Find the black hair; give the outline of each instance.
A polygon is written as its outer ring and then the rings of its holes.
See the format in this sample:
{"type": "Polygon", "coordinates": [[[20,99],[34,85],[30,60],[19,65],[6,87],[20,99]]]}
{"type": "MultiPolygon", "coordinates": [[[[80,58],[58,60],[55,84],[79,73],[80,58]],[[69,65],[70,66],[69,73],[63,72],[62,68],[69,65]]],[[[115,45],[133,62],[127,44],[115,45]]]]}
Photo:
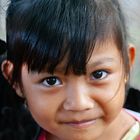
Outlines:
{"type": "MultiPolygon", "coordinates": [[[[2,73],[2,71],[0,68],[0,140],[26,140],[26,139],[30,140],[35,138],[39,129],[40,129],[39,127],[32,118],[29,112],[25,107],[23,103],[23,99],[21,98],[17,95],[12,87],[4,77],[2,73]]],[[[6,42],[0,39],[0,66],[5,59],[6,57],[6,49],[7,47],[6,42]]]]}
{"type": "Polygon", "coordinates": [[[8,51],[7,58],[14,63],[13,80],[18,82],[21,81],[21,67],[23,63],[26,63],[30,71],[36,71],[40,72],[46,68],[49,73],[53,73],[56,67],[66,58],[66,62],[64,67],[65,73],[69,70],[78,75],[86,73],[86,65],[92,53],[97,42],[103,43],[107,40],[113,40],[116,44],[121,55],[123,59],[125,69],[127,74],[129,71],[127,51],[127,36],[124,17],[121,10],[119,5],[118,0],[106,0],[108,1],[100,0],[18,0],[14,0],[9,6],[7,11],[6,26],[7,35],[8,51]]]}

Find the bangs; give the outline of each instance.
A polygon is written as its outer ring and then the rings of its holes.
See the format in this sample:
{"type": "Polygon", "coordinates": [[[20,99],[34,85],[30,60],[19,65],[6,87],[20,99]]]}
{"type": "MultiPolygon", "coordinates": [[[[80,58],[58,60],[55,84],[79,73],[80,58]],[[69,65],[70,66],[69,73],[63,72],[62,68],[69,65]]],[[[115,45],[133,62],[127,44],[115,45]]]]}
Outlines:
{"type": "Polygon", "coordinates": [[[94,41],[96,40],[90,40],[85,33],[77,34],[77,32],[75,32],[73,37],[72,35],[68,38],[66,34],[65,36],[63,32],[62,35],[49,36],[46,40],[42,40],[42,38],[38,38],[38,36],[31,34],[26,34],[28,33],[22,34],[23,39],[22,42],[17,39],[18,41],[16,44],[22,48],[22,56],[21,54],[22,59],[22,63],[23,63],[27,64],[29,72],[30,71],[35,71],[40,72],[45,70],[49,73],[54,73],[55,70],[58,65],[64,62],[65,63],[63,67],[65,75],[70,69],[74,74],[78,74],[78,75],[87,73],[86,72],[86,65],[93,51],[94,41]]]}
{"type": "MultiPolygon", "coordinates": [[[[119,17],[115,14],[118,7],[111,7],[112,3],[110,2],[103,2],[80,0],[82,1],[73,0],[65,2],[60,0],[60,1],[52,0],[51,2],[45,1],[34,1],[34,3],[28,4],[25,9],[21,11],[17,9],[13,17],[16,16],[17,21],[21,22],[14,22],[13,27],[12,36],[9,31],[9,40],[12,40],[10,45],[20,51],[17,55],[18,50],[14,55],[18,57],[14,59],[22,60],[19,64],[27,63],[29,71],[35,71],[40,72],[46,70],[50,73],[54,73],[57,66],[65,60],[64,73],[67,73],[69,70],[78,75],[85,74],[86,72],[86,65],[96,45],[95,45],[97,41],[103,44],[107,40],[112,39],[117,42],[119,42],[118,39],[122,30],[121,25],[117,24],[119,21],[119,17]]],[[[7,25],[7,27],[11,27],[11,25],[7,25]]]]}

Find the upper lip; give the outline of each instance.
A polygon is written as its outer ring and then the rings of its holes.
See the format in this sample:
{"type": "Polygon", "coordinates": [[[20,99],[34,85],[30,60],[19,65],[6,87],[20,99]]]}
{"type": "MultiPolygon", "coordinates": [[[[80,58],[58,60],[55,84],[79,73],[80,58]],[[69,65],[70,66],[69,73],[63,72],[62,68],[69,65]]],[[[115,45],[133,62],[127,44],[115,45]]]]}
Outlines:
{"type": "Polygon", "coordinates": [[[74,124],[82,123],[91,122],[89,121],[97,120],[99,118],[103,117],[103,114],[101,113],[97,113],[94,111],[95,112],[91,111],[86,111],[88,112],[82,112],[84,113],[79,112],[81,113],[75,112],[77,113],[68,112],[64,113],[60,113],[58,117],[58,121],[61,123],[76,123],[74,124]]]}
{"type": "MultiPolygon", "coordinates": [[[[83,123],[89,122],[94,120],[81,120],[81,121],[70,121],[70,122],[65,122],[66,123],[69,124],[69,123],[72,123],[72,124],[82,124],[83,123]]],[[[95,119],[94,119],[95,120],[95,119]]]]}
{"type": "Polygon", "coordinates": [[[72,119],[61,122],[62,123],[70,123],[77,124],[89,122],[97,119],[98,118],[91,118],[93,119],[89,118],[91,119],[82,119],[76,120],[78,119],[72,119]]]}

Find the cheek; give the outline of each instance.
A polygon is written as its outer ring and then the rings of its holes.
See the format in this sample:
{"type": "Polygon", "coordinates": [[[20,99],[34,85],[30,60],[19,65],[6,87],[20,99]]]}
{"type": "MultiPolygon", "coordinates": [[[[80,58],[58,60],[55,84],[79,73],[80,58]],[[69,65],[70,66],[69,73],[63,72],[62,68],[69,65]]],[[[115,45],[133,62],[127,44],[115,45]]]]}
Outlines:
{"type": "Polygon", "coordinates": [[[106,122],[111,122],[119,113],[122,109],[124,103],[125,95],[125,85],[123,81],[123,79],[121,82],[117,82],[115,85],[113,82],[108,84],[109,85],[103,85],[102,87],[95,89],[93,95],[92,93],[92,98],[97,102],[104,113],[104,118],[106,122]],[[99,94],[94,94],[95,92],[99,94]]]}
{"type": "Polygon", "coordinates": [[[27,97],[27,101],[29,109],[34,119],[39,123],[41,123],[45,121],[48,122],[50,121],[50,118],[53,118],[54,110],[51,109],[54,108],[54,105],[49,103],[51,102],[50,101],[43,99],[40,97],[33,97],[33,99],[32,99],[29,97],[27,97]]]}
{"type": "Polygon", "coordinates": [[[122,110],[125,98],[125,87],[122,85],[116,92],[112,98],[105,103],[103,104],[102,108],[103,108],[106,115],[105,114],[105,119],[109,121],[113,120],[120,112],[122,110]]]}
{"type": "Polygon", "coordinates": [[[29,109],[33,117],[38,124],[43,127],[46,127],[46,123],[48,125],[53,122],[55,121],[55,117],[57,113],[58,108],[60,105],[60,101],[59,103],[58,97],[52,95],[48,95],[48,94],[43,92],[43,94],[40,90],[34,89],[32,90],[27,90],[25,91],[26,95],[26,97],[29,109]]]}
{"type": "Polygon", "coordinates": [[[56,122],[55,124],[56,120],[57,108],[56,109],[57,102],[52,101],[50,98],[50,100],[44,99],[46,98],[42,99],[41,98],[36,100],[35,99],[33,100],[28,100],[29,108],[30,112],[32,116],[39,126],[40,126],[46,130],[49,131],[55,128],[56,126],[56,122]]]}

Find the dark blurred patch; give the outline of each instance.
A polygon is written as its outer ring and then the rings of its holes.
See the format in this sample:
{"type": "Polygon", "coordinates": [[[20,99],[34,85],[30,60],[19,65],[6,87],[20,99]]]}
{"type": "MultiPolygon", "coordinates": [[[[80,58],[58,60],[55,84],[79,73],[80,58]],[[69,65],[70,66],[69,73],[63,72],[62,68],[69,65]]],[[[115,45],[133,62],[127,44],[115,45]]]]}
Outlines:
{"type": "Polygon", "coordinates": [[[6,47],[7,47],[6,43],[2,40],[0,38],[0,55],[4,53],[5,51],[6,53],[6,47]]]}
{"type": "Polygon", "coordinates": [[[124,107],[131,110],[138,112],[140,112],[140,90],[136,89],[131,87],[128,91],[128,93],[124,107]]]}

